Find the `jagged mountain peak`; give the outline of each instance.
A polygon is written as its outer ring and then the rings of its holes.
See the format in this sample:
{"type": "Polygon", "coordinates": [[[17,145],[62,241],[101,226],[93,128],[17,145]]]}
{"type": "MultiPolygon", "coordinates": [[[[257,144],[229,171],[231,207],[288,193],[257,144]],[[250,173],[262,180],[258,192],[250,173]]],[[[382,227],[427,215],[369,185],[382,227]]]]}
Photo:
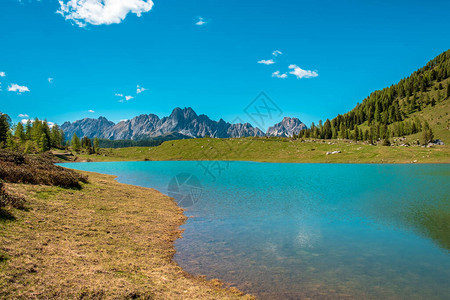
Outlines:
{"type": "Polygon", "coordinates": [[[168,117],[160,118],[154,114],[141,114],[129,120],[125,120],[116,124],[102,116],[97,119],[87,118],[73,122],[65,122],[61,127],[66,134],[66,138],[70,139],[75,132],[79,136],[86,136],[90,138],[96,137],[114,140],[121,139],[131,139],[136,140],[174,134],[196,138],[207,136],[222,138],[229,138],[253,136],[262,136],[266,135],[275,136],[290,136],[295,133],[306,127],[299,119],[286,117],[279,123],[269,128],[266,134],[258,128],[253,126],[249,123],[243,123],[231,124],[221,119],[218,121],[211,120],[208,116],[203,114],[199,115],[190,107],[181,108],[177,106],[168,117]]]}
{"type": "Polygon", "coordinates": [[[306,129],[307,128],[305,124],[301,122],[298,118],[284,117],[281,122],[276,124],[273,126],[268,128],[266,135],[270,136],[289,137],[294,135],[292,134],[298,134],[302,129],[306,129]]]}

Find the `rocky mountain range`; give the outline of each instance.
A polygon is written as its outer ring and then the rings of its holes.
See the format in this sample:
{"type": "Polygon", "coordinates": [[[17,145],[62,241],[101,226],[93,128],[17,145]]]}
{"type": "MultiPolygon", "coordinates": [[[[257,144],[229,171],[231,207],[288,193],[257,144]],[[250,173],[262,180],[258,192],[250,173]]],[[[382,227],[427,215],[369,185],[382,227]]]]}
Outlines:
{"type": "Polygon", "coordinates": [[[87,118],[73,122],[66,122],[61,125],[61,129],[65,132],[66,138],[69,139],[75,134],[80,137],[86,136],[90,138],[96,137],[113,140],[121,140],[125,139],[140,140],[159,137],[175,133],[180,137],[193,138],[199,138],[207,136],[219,138],[232,138],[254,136],[279,136],[288,137],[307,127],[299,119],[286,117],[279,123],[269,128],[266,133],[248,123],[243,123],[231,124],[221,119],[218,121],[211,120],[207,115],[197,115],[192,108],[175,108],[169,116],[161,118],[153,114],[144,114],[137,116],[130,120],[125,120],[116,124],[102,116],[97,119],[87,118]]]}

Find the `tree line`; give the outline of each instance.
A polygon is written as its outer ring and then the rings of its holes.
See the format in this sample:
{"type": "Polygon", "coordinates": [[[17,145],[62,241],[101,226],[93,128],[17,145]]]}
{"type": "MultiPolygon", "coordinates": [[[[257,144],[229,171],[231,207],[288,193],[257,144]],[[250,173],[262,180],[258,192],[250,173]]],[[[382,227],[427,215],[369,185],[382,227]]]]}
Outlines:
{"type": "Polygon", "coordinates": [[[32,121],[28,120],[25,124],[20,122],[15,125],[12,124],[10,117],[6,114],[0,112],[0,148],[9,148],[17,151],[21,150],[25,153],[42,152],[48,151],[52,148],[63,148],[65,144],[64,133],[59,127],[59,126],[53,123],[51,127],[46,120],[40,120],[37,118],[32,121]]]}
{"type": "Polygon", "coordinates": [[[98,137],[92,140],[87,137],[78,138],[75,133],[70,141],[66,141],[64,131],[56,124],[50,124],[45,120],[40,120],[36,117],[33,121],[29,120],[25,123],[21,122],[13,124],[10,117],[6,114],[0,112],[0,148],[6,148],[25,153],[34,153],[45,152],[51,149],[66,149],[70,146],[73,151],[78,152],[84,151],[90,154],[99,152],[100,144],[98,137]]]}

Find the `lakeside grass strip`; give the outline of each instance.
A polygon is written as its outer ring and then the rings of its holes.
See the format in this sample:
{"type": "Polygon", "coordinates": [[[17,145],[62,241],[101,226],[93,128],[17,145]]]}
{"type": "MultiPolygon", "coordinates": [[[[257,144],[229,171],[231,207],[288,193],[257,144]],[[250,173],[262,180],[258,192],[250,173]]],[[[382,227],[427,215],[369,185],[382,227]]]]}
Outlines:
{"type": "Polygon", "coordinates": [[[175,251],[173,242],[182,235],[178,227],[186,221],[182,211],[172,199],[155,190],[118,183],[113,176],[82,172],[83,176],[89,174],[89,182],[79,190],[50,186],[42,186],[23,184],[6,184],[9,190],[25,196],[27,200],[27,210],[10,209],[9,218],[0,218],[0,298],[20,298],[123,299],[252,299],[250,295],[244,295],[235,288],[224,288],[219,280],[207,280],[201,276],[193,276],[185,272],[173,259],[175,251]]]}
{"type": "Polygon", "coordinates": [[[276,162],[307,163],[450,163],[450,149],[448,145],[429,148],[424,147],[374,146],[359,142],[336,140],[292,140],[288,138],[251,138],[225,139],[213,139],[209,138],[169,141],[157,147],[139,147],[112,149],[102,149],[100,155],[88,155],[82,154],[78,155],[77,161],[138,161],[153,160],[157,161],[166,160],[214,160],[276,162]],[[337,154],[327,155],[327,152],[342,151],[337,154]]]}

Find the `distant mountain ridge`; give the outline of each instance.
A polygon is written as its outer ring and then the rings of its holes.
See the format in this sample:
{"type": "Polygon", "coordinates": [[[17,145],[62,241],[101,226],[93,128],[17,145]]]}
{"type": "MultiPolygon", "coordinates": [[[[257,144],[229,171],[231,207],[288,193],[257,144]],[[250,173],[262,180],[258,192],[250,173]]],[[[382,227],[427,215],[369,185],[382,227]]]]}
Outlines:
{"type": "Polygon", "coordinates": [[[248,123],[241,123],[233,124],[226,122],[222,119],[218,121],[211,120],[208,116],[202,114],[198,116],[193,109],[189,107],[183,109],[176,107],[169,116],[161,118],[154,114],[144,114],[137,116],[132,119],[122,121],[117,124],[101,116],[97,119],[87,118],[73,122],[66,122],[61,125],[61,129],[65,132],[66,138],[69,139],[75,134],[80,137],[86,136],[90,138],[97,137],[112,140],[140,140],[165,136],[171,134],[176,134],[182,138],[201,138],[207,136],[218,138],[234,138],[254,136],[280,136],[287,137],[299,132],[307,127],[299,119],[285,117],[282,122],[276,124],[268,129],[266,133],[248,123]]]}

